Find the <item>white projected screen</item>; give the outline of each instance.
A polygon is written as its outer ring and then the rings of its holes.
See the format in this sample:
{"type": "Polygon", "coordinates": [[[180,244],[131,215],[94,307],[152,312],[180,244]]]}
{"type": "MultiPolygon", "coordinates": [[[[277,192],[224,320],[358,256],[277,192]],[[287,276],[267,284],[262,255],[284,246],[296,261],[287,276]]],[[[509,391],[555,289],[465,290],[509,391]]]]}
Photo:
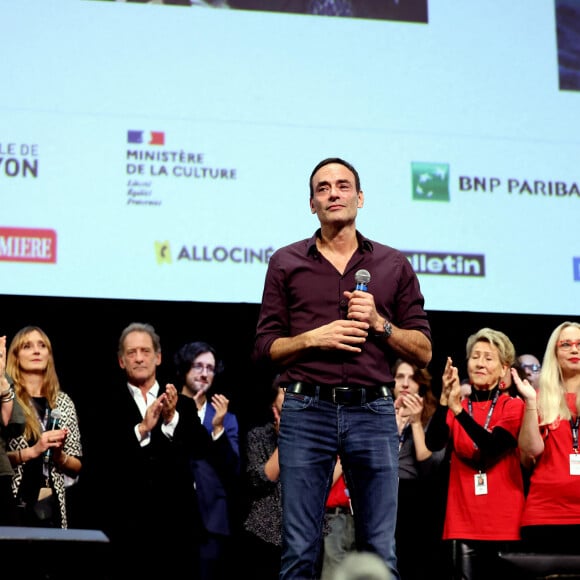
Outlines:
{"type": "Polygon", "coordinates": [[[580,89],[577,85],[580,19],[579,2],[512,0],[429,0],[427,22],[329,16],[271,11],[89,0],[61,1],[0,0],[0,36],[3,48],[0,89],[0,292],[6,294],[101,298],[259,303],[269,256],[279,247],[312,235],[319,223],[309,210],[308,176],[322,158],[338,156],[350,161],[359,172],[366,201],[357,218],[358,229],[366,236],[404,251],[419,276],[428,310],[578,315],[580,311],[580,89]],[[566,22],[558,20],[559,8],[568,10],[566,22]]]}

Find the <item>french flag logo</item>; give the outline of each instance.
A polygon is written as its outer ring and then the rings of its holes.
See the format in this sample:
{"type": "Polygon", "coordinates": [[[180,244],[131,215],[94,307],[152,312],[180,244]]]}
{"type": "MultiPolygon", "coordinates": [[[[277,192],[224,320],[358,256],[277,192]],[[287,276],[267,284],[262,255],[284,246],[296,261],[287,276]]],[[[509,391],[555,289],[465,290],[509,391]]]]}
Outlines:
{"type": "Polygon", "coordinates": [[[150,145],[161,146],[165,145],[165,132],[155,131],[128,130],[127,141],[132,144],[145,144],[150,145]]]}

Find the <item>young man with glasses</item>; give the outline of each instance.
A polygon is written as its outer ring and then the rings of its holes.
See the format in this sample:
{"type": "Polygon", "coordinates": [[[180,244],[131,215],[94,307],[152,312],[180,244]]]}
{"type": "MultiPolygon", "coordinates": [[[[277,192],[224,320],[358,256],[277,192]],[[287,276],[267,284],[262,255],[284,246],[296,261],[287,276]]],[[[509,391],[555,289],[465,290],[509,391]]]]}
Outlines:
{"type": "Polygon", "coordinates": [[[234,518],[236,503],[231,491],[239,489],[238,480],[240,467],[239,438],[239,429],[236,415],[229,411],[229,400],[225,395],[218,393],[209,394],[215,379],[223,370],[223,363],[218,358],[216,350],[207,342],[197,341],[183,345],[175,355],[174,360],[178,384],[181,388],[181,396],[191,398],[195,403],[198,415],[203,425],[215,441],[219,440],[219,457],[212,462],[205,459],[193,459],[190,464],[196,487],[199,508],[206,532],[206,536],[200,545],[200,563],[199,580],[218,580],[229,576],[228,567],[235,560],[232,556],[231,538],[234,526],[234,518]],[[219,465],[216,469],[216,460],[219,465]]]}

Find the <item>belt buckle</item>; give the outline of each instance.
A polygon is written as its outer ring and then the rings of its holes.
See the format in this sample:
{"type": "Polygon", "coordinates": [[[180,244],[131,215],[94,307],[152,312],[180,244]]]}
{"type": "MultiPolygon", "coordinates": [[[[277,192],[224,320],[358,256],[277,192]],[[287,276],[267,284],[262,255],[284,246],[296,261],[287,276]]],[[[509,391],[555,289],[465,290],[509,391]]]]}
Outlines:
{"type": "Polygon", "coordinates": [[[333,387],[332,390],[332,400],[334,404],[346,404],[344,398],[343,399],[341,403],[341,401],[337,401],[337,396],[336,398],[337,391],[340,395],[340,393],[344,394],[350,392],[352,389],[348,387],[333,387]]]}

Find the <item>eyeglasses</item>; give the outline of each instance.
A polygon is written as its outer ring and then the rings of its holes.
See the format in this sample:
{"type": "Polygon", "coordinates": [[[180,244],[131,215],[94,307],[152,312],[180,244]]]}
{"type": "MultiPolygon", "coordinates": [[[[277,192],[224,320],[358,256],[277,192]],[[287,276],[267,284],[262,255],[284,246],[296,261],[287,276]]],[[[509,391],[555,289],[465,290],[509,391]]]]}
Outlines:
{"type": "Polygon", "coordinates": [[[524,371],[528,372],[528,371],[534,374],[535,374],[539,373],[541,369],[541,365],[537,364],[522,364],[521,367],[524,371]]]}
{"type": "Polygon", "coordinates": [[[194,363],[193,362],[192,367],[196,372],[203,372],[204,370],[208,373],[206,374],[215,374],[215,369],[214,365],[208,364],[209,365],[205,365],[202,363],[194,363]]]}
{"type": "Polygon", "coordinates": [[[564,351],[568,351],[572,349],[573,346],[575,346],[577,350],[580,348],[580,340],[562,340],[557,343],[559,348],[564,351]]]}

